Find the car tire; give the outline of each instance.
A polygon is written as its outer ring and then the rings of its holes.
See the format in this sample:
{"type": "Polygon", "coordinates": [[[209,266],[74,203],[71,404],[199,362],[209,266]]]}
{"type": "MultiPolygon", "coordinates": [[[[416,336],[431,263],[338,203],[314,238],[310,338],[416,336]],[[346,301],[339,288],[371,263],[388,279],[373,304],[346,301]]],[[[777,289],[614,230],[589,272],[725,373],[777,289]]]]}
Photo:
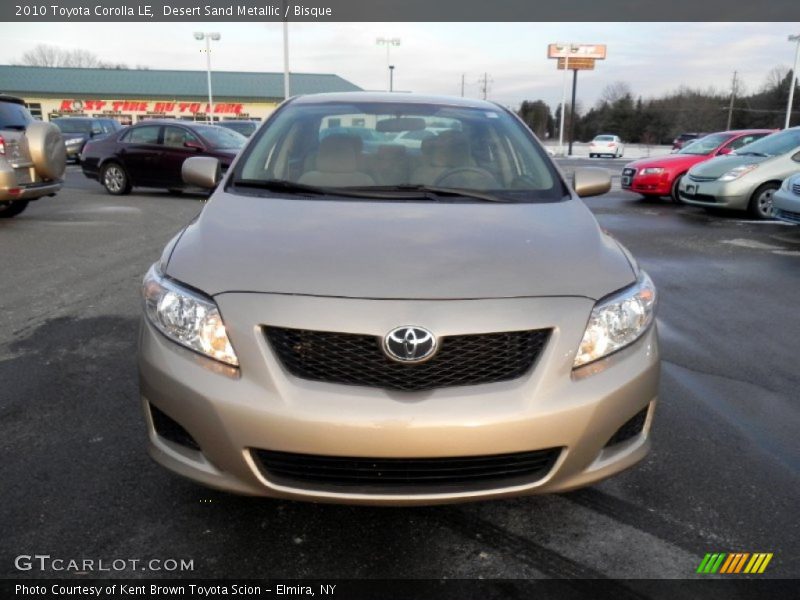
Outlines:
{"type": "Polygon", "coordinates": [[[679,174],[675,179],[672,185],[670,193],[670,197],[673,202],[677,204],[683,204],[679,194],[679,187],[683,177],[686,174],[679,174]]]}
{"type": "Polygon", "coordinates": [[[590,153],[589,156],[590,159],[595,158],[596,155],[592,153],[590,153]]]}
{"type": "Polygon", "coordinates": [[[107,192],[113,195],[123,195],[128,194],[131,190],[131,183],[126,171],[118,162],[108,162],[102,168],[100,174],[100,181],[105,188],[107,192]]]}
{"type": "Polygon", "coordinates": [[[751,198],[748,207],[748,212],[752,218],[767,220],[772,218],[772,199],[774,192],[778,190],[780,186],[776,183],[765,183],[755,190],[751,198]]]}
{"type": "Polygon", "coordinates": [[[0,202],[0,218],[11,218],[20,214],[27,208],[29,201],[25,200],[24,201],[4,202],[0,202]]]}

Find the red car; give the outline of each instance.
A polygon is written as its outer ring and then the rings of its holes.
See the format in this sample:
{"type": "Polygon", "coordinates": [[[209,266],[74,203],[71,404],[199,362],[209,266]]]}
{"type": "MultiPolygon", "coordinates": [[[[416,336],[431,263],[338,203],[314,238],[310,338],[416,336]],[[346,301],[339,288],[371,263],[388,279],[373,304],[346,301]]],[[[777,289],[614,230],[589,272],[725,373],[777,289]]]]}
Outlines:
{"type": "Polygon", "coordinates": [[[677,153],[637,160],[626,165],[622,172],[621,183],[622,189],[638,193],[646,197],[670,196],[675,202],[679,202],[677,191],[681,179],[692,166],[718,156],[728,154],[758,139],[774,132],[774,130],[755,129],[729,131],[710,134],[688,145],[677,153]]]}

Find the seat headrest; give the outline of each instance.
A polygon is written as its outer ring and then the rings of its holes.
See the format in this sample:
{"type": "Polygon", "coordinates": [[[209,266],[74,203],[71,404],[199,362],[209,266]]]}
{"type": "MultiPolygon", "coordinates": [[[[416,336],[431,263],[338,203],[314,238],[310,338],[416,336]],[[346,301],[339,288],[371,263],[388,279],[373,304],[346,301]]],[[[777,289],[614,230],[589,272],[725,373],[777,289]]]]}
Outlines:
{"type": "Polygon", "coordinates": [[[449,130],[441,133],[435,138],[433,157],[432,161],[435,166],[453,168],[467,166],[471,165],[471,154],[469,141],[466,135],[459,131],[453,130],[449,130]]]}
{"type": "Polygon", "coordinates": [[[358,159],[363,143],[359,137],[345,134],[333,134],[326,137],[321,141],[316,161],[316,170],[331,173],[350,173],[358,170],[358,159]]]}

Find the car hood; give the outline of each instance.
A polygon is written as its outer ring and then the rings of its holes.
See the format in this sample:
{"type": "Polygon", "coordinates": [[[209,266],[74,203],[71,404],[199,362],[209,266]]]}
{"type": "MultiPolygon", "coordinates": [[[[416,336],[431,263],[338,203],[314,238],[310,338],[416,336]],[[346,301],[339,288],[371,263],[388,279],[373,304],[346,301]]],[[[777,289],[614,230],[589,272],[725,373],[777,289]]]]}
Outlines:
{"type": "Polygon", "coordinates": [[[390,201],[338,201],[234,195],[220,190],[183,234],[172,253],[165,271],[169,276],[212,295],[234,291],[384,299],[455,299],[542,296],[582,296],[596,299],[635,282],[633,267],[615,240],[602,232],[587,207],[579,200],[533,204],[453,203],[390,201]]]}
{"type": "Polygon", "coordinates": [[[774,157],[727,155],[714,158],[697,165],[691,169],[690,173],[701,177],[714,178],[718,178],[732,169],[739,166],[753,164],[761,163],[774,157]]]}
{"type": "Polygon", "coordinates": [[[688,166],[711,159],[708,155],[688,155],[668,154],[668,155],[646,158],[634,161],[625,165],[626,168],[634,168],[638,170],[645,168],[652,168],[656,167],[669,168],[684,168],[688,166]]]}

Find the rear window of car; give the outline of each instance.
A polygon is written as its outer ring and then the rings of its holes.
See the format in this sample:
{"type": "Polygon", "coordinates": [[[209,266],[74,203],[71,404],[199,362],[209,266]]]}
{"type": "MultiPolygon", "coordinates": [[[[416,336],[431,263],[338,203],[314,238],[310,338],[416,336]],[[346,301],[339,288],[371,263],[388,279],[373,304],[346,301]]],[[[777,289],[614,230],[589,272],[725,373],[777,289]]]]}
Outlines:
{"type": "Polygon", "coordinates": [[[599,135],[594,138],[594,141],[614,141],[616,137],[609,135],[599,135]]]}
{"type": "Polygon", "coordinates": [[[228,122],[224,122],[220,124],[221,126],[246,136],[250,136],[255,131],[257,127],[255,123],[245,122],[230,121],[228,122]]]}
{"type": "Polygon", "coordinates": [[[194,131],[200,134],[210,145],[213,149],[239,149],[243,147],[247,141],[246,137],[235,131],[226,128],[213,125],[194,126],[194,131]]]}
{"type": "Polygon", "coordinates": [[[10,102],[2,101],[0,104],[0,129],[25,129],[28,124],[34,120],[30,114],[27,108],[23,105],[10,102]]]}
{"type": "Polygon", "coordinates": [[[527,129],[512,115],[498,107],[471,107],[403,102],[298,102],[281,109],[250,143],[237,168],[236,179],[255,181],[278,180],[332,188],[395,189],[411,186],[433,186],[489,191],[509,201],[554,201],[566,198],[566,189],[548,157],[527,129]],[[417,144],[401,144],[402,136],[422,137],[417,144]]]}
{"type": "Polygon", "coordinates": [[[62,133],[75,134],[90,134],[93,128],[93,121],[87,119],[71,118],[59,118],[52,121],[61,131],[62,133]]]}

